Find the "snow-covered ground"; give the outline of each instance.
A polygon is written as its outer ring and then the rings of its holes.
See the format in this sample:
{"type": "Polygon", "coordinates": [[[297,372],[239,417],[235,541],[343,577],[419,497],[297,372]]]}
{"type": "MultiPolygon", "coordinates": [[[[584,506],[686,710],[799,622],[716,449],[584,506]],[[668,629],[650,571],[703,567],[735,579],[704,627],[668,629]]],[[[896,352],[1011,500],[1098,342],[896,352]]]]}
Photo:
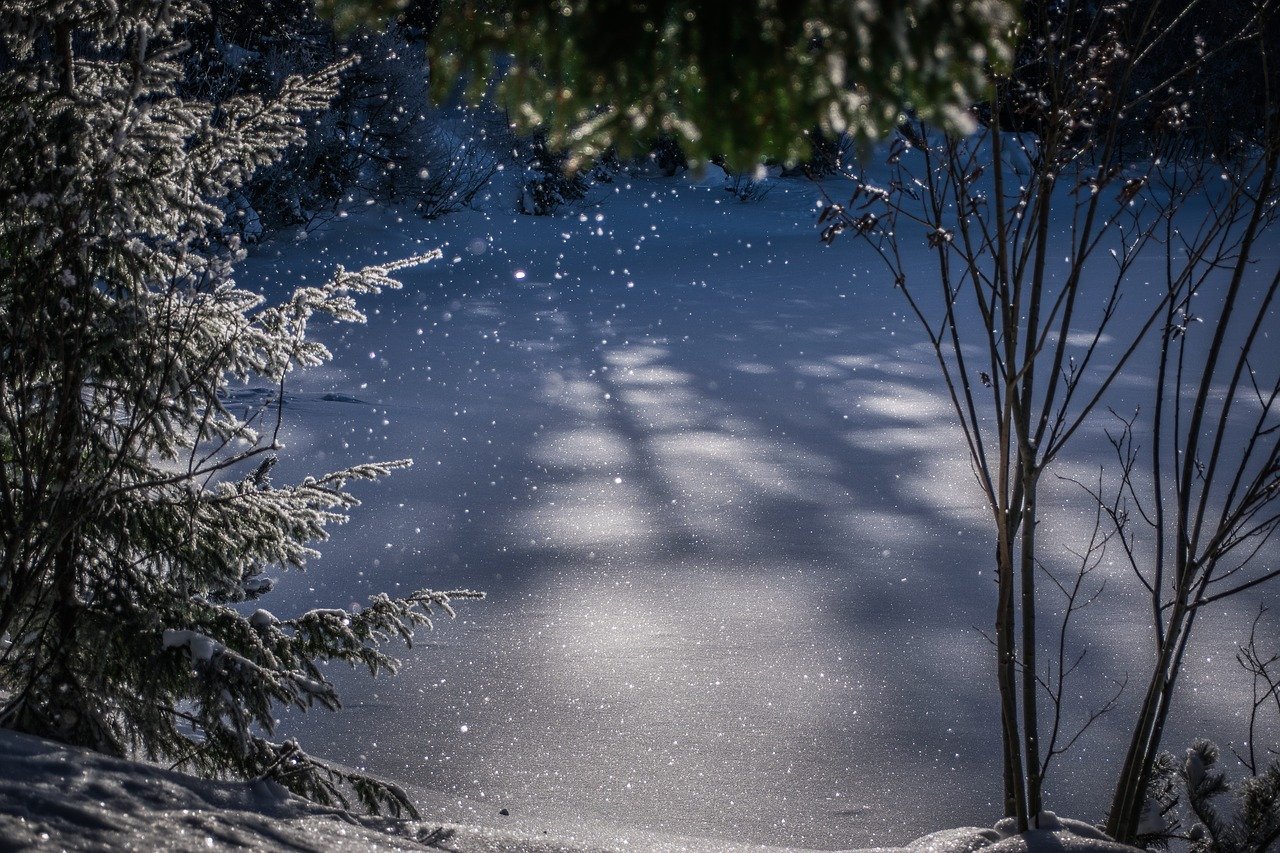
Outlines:
{"type": "Polygon", "coordinates": [[[361,817],[307,803],[272,783],[214,782],[73,748],[8,731],[0,731],[0,850],[87,850],[192,851],[214,849],[243,849],[362,853],[366,851],[448,850],[463,853],[573,853],[617,849],[687,851],[731,850],[744,852],[776,849],[619,831],[614,834],[509,830],[450,823],[361,817]]]}
{"type": "MultiPolygon", "coordinates": [[[[621,828],[610,831],[517,831],[461,824],[357,817],[302,801],[272,783],[215,782],[80,750],[8,731],[0,731],[0,850],[132,850],[147,851],[262,850],[370,853],[377,851],[445,850],[460,853],[585,853],[634,850],[669,853],[781,853],[782,849],[703,839],[662,836],[621,828]]],[[[1049,818],[1042,831],[1016,837],[1005,831],[970,828],[944,831],[916,841],[910,849],[932,853],[967,853],[981,846],[1003,853],[1037,850],[1077,853],[1109,853],[1129,849],[1106,842],[1091,826],[1049,818]]]]}
{"type": "MultiPolygon", "coordinates": [[[[977,630],[992,622],[992,543],[954,418],[919,330],[869,250],[852,240],[823,248],[814,229],[816,191],[803,181],[783,181],[761,202],[742,205],[720,189],[681,179],[634,178],[557,217],[518,217],[507,198],[430,224],[401,211],[363,207],[297,243],[284,236],[260,247],[241,272],[241,282],[273,291],[324,277],[336,262],[356,267],[442,246],[445,260],[407,272],[404,289],[367,302],[370,324],[328,333],[336,361],[293,382],[285,407],[289,446],[278,479],[370,458],[414,457],[416,466],[360,493],[365,502],[307,574],[285,575],[267,605],[276,610],[358,602],[377,590],[472,587],[490,594],[407,652],[400,676],[372,681],[338,672],[346,709],[287,718],[283,727],[314,752],[396,780],[426,803],[430,819],[539,831],[547,826],[589,832],[615,827],[761,843],[826,848],[901,844],[941,827],[993,822],[998,815],[998,739],[989,647],[977,630]]],[[[1231,657],[1239,632],[1213,626],[1246,624],[1256,603],[1242,600],[1207,618],[1166,743],[1177,749],[1195,735],[1238,740],[1245,681],[1231,657]]],[[[1073,714],[1088,713],[1113,681],[1143,679],[1145,601],[1117,563],[1104,602],[1080,616],[1077,637],[1091,646],[1073,714]]],[[[1048,803],[1055,810],[1100,820],[1130,717],[1129,705],[1103,720],[1052,773],[1048,803]]],[[[1052,514],[1040,536],[1051,556],[1057,543],[1083,544],[1092,516],[1081,506],[1052,514]]],[[[1100,423],[1059,471],[1093,477],[1102,458],[1100,423]]],[[[1068,502],[1071,489],[1052,483],[1047,501],[1068,502]]]]}

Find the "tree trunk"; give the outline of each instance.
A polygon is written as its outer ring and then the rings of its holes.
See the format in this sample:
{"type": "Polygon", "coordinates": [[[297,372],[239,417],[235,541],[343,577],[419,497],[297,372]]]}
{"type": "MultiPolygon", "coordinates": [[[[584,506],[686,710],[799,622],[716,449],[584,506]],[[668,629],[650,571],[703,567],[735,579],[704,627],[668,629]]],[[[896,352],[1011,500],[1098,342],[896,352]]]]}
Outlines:
{"type": "Polygon", "coordinates": [[[1163,697],[1167,696],[1168,673],[1173,660],[1174,638],[1178,633],[1183,618],[1179,607],[1171,619],[1145,694],[1113,796],[1106,823],[1106,832],[1118,841],[1132,843],[1145,803],[1145,785],[1158,742],[1153,742],[1152,736],[1156,728],[1163,697]]]}
{"type": "Polygon", "coordinates": [[[1032,825],[1038,825],[1038,816],[1042,810],[1042,764],[1038,738],[1038,685],[1035,678],[1036,656],[1035,552],[1036,492],[1035,471],[1025,473],[1020,541],[1021,605],[1022,631],[1022,689],[1023,735],[1025,747],[1027,802],[1027,816],[1032,825]]]}
{"type": "Polygon", "coordinates": [[[998,584],[998,599],[996,624],[997,664],[997,678],[1000,698],[1005,792],[1005,815],[1017,819],[1020,830],[1025,831],[1028,824],[1024,770],[1022,763],[1022,746],[1020,742],[1017,703],[1016,653],[1013,642],[1015,627],[1012,546],[1007,521],[1001,521],[997,558],[998,584]]]}

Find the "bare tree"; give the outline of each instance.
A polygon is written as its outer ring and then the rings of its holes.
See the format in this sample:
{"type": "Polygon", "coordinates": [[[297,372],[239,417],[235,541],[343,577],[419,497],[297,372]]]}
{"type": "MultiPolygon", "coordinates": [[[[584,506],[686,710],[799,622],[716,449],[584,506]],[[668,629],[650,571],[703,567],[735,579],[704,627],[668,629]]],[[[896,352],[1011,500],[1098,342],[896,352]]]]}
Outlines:
{"type": "Polygon", "coordinates": [[[1073,616],[1094,604],[1104,593],[1106,586],[1105,580],[1092,584],[1092,576],[1104,563],[1116,532],[1107,529],[1106,515],[1099,505],[1095,510],[1091,532],[1086,546],[1081,551],[1069,550],[1078,563],[1070,582],[1062,581],[1055,572],[1044,564],[1039,565],[1043,574],[1061,595],[1064,605],[1054,643],[1042,673],[1033,673],[1049,705],[1050,712],[1041,775],[1045,776],[1054,759],[1069,752],[1079,739],[1100,719],[1114,710],[1127,684],[1122,680],[1113,692],[1100,698],[1086,713],[1084,720],[1071,732],[1065,729],[1068,681],[1084,661],[1089,647],[1075,649],[1068,639],[1073,616]]]}
{"type": "MultiPolygon", "coordinates": [[[[1045,677],[1038,655],[1037,532],[1040,481],[1153,338],[1176,345],[1171,324],[1224,264],[1248,268],[1263,221],[1259,192],[1270,193],[1274,169],[1252,155],[1228,164],[1192,155],[1198,149],[1176,96],[1215,55],[1215,50],[1190,54],[1173,73],[1154,82],[1140,73],[1145,59],[1197,4],[1171,12],[1156,1],[1138,9],[1112,1],[1095,7],[1075,3],[1029,6],[1024,48],[1009,76],[999,80],[990,102],[974,109],[981,127],[973,137],[957,138],[914,118],[903,123],[881,174],[857,173],[857,189],[847,204],[830,203],[822,215],[828,243],[844,230],[860,234],[882,258],[928,339],[963,432],[974,474],[992,515],[997,573],[995,628],[1006,812],[1024,829],[1036,824],[1061,710],[1057,701],[1047,750],[1039,708],[1045,677]],[[1164,287],[1153,294],[1145,282],[1151,271],[1136,265],[1164,247],[1164,287]],[[922,269],[908,245],[919,240],[936,262],[922,269]]],[[[1202,412],[1219,366],[1214,355],[1194,412],[1202,412]]],[[[1249,483],[1242,473],[1232,498],[1247,514],[1249,483]]],[[[1248,42],[1256,27],[1218,45],[1217,52],[1248,42]]],[[[1243,545],[1230,535],[1205,541],[1234,551],[1243,545]]],[[[1188,523],[1200,530],[1207,514],[1188,505],[1188,523]]],[[[1189,481],[1202,472],[1189,453],[1182,471],[1189,481]]],[[[1203,414],[1181,425],[1199,436],[1203,414]]],[[[1216,461],[1223,442],[1211,441],[1216,461]]]]}
{"type": "MultiPolygon", "coordinates": [[[[1218,182],[1228,187],[1216,210],[1233,221],[1209,251],[1196,258],[1192,287],[1166,276],[1156,375],[1148,414],[1124,419],[1111,440],[1118,460],[1119,483],[1108,497],[1093,491],[1120,536],[1128,564],[1150,597],[1154,663],[1108,818],[1108,830],[1119,839],[1132,838],[1146,801],[1148,782],[1197,617],[1206,606],[1232,598],[1280,576],[1272,560],[1260,559],[1280,523],[1280,366],[1267,348],[1280,284],[1280,263],[1259,254],[1259,240],[1276,218],[1280,187],[1280,136],[1269,126],[1265,150],[1249,152],[1238,163],[1222,164],[1218,182]]],[[[1166,270],[1187,255],[1186,238],[1170,223],[1161,242],[1166,270]]]]}
{"type": "MultiPolygon", "coordinates": [[[[1252,622],[1247,642],[1237,649],[1237,660],[1243,669],[1250,675],[1252,691],[1246,741],[1243,751],[1232,748],[1233,753],[1252,775],[1257,775],[1264,769],[1259,757],[1257,740],[1260,727],[1259,715],[1270,707],[1274,707],[1276,719],[1280,721],[1280,651],[1265,653],[1260,651],[1258,645],[1258,627],[1268,609],[1263,605],[1252,622]]],[[[1280,759],[1280,749],[1267,748],[1266,753],[1273,760],[1280,759]]]]}

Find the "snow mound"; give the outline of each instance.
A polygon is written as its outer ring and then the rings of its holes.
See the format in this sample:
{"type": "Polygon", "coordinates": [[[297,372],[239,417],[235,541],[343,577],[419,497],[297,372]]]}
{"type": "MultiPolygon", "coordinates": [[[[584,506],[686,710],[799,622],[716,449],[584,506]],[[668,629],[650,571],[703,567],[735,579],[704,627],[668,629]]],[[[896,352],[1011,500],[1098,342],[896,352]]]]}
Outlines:
{"type": "Polygon", "coordinates": [[[963,828],[940,831],[911,842],[904,850],[919,853],[970,853],[980,849],[987,853],[1119,853],[1137,849],[1116,842],[1092,825],[1082,821],[1060,818],[1052,812],[1047,811],[1040,814],[1039,828],[1022,834],[1017,833],[1014,820],[1009,818],[999,821],[993,829],[963,828]]]}
{"type": "Polygon", "coordinates": [[[728,173],[719,165],[712,163],[706,163],[700,173],[694,171],[688,172],[687,180],[691,185],[705,187],[720,188],[725,186],[729,179],[728,173]]]}
{"type": "Polygon", "coordinates": [[[587,848],[528,838],[500,830],[444,824],[355,817],[340,810],[320,807],[294,797],[275,783],[216,782],[69,747],[17,733],[0,730],[0,850],[136,850],[197,851],[236,849],[305,851],[395,851],[448,850],[466,853],[543,853],[587,848]]]}

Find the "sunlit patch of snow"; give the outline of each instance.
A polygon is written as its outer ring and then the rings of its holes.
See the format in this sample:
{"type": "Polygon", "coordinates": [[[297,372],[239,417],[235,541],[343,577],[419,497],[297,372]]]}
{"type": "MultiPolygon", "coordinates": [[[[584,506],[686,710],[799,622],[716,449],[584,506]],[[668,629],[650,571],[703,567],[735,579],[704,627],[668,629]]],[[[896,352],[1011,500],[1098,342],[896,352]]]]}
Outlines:
{"type": "Polygon", "coordinates": [[[531,451],[531,456],[545,465],[572,468],[589,469],[606,468],[616,470],[629,466],[631,458],[631,449],[621,436],[600,427],[585,427],[551,434],[541,439],[531,451]]]}
{"type": "Polygon", "coordinates": [[[636,367],[650,363],[660,358],[666,353],[662,347],[639,345],[633,345],[611,349],[605,356],[605,362],[614,367],[636,367]]]}
{"type": "Polygon", "coordinates": [[[951,440],[957,436],[950,430],[929,429],[918,426],[893,426],[887,427],[854,429],[842,437],[851,446],[861,449],[887,452],[891,450],[903,450],[926,451],[937,447],[938,439],[951,440]]]}
{"type": "Polygon", "coordinates": [[[657,534],[638,495],[624,485],[614,483],[612,478],[585,478],[571,483],[557,483],[542,488],[535,506],[508,527],[509,535],[531,549],[588,549],[593,547],[644,548],[655,543],[657,534]]]}
{"type": "Polygon", "coordinates": [[[620,393],[620,399],[634,414],[634,418],[651,429],[668,430],[696,427],[701,421],[703,416],[699,411],[699,398],[685,387],[657,386],[640,386],[626,389],[620,393]]]}
{"type": "Polygon", "coordinates": [[[678,385],[686,383],[693,379],[694,375],[663,366],[632,367],[622,368],[612,375],[612,380],[621,385],[678,385]]]}
{"type": "Polygon", "coordinates": [[[536,339],[526,339],[518,342],[517,346],[522,350],[532,353],[538,353],[542,354],[554,352],[560,350],[562,346],[553,341],[536,339]]]}
{"type": "MultiPolygon", "coordinates": [[[[861,509],[842,514],[837,521],[850,537],[872,541],[881,546],[910,546],[924,539],[928,531],[921,523],[900,513],[876,510],[861,509]]],[[[891,575],[901,573],[890,571],[891,575]]],[[[891,555],[885,554],[886,560],[891,555]]]]}
{"type": "Polygon", "coordinates": [[[797,466],[809,476],[821,476],[824,466],[816,457],[808,460],[788,459],[784,465],[777,450],[766,440],[756,437],[743,437],[708,431],[685,431],[655,438],[653,444],[655,453],[669,474],[695,497],[700,493],[713,499],[718,495],[722,504],[731,504],[735,500],[757,495],[803,495],[806,489],[796,471],[797,466]]]}
{"type": "Polygon", "coordinates": [[[501,316],[501,310],[495,303],[488,301],[479,301],[468,304],[467,311],[470,315],[481,318],[487,318],[491,319],[501,316]]]}
{"type": "Polygon", "coordinates": [[[580,415],[589,416],[599,415],[606,410],[607,402],[603,395],[603,391],[598,383],[584,379],[572,379],[556,374],[548,378],[543,387],[543,394],[550,401],[580,415]]]}
{"type": "Polygon", "coordinates": [[[906,421],[935,420],[954,414],[949,400],[937,394],[923,391],[918,388],[906,385],[885,383],[877,386],[878,393],[864,395],[860,400],[862,407],[873,413],[887,416],[906,421]]]}
{"type": "MultiPolygon", "coordinates": [[[[981,495],[979,484],[968,457],[930,455],[920,461],[918,470],[904,479],[902,493],[907,500],[915,502],[922,508],[930,508],[940,518],[959,524],[985,524],[991,519],[990,511],[981,495]]],[[[934,446],[963,446],[963,437],[957,427],[945,427],[928,431],[935,440],[934,446]]]]}
{"type": "MultiPolygon", "coordinates": [[[[1068,334],[1066,338],[1066,346],[1077,348],[1086,348],[1094,344],[1095,333],[1090,331],[1075,331],[1068,334]]],[[[1114,343],[1115,339],[1111,334],[1103,333],[1097,336],[1097,345],[1101,347],[1114,343]]],[[[1055,333],[1051,333],[1045,337],[1049,343],[1056,343],[1061,337],[1055,333]]]]}
{"type": "Polygon", "coordinates": [[[739,372],[751,375],[768,375],[776,372],[776,368],[769,365],[756,362],[744,362],[733,365],[733,369],[739,372]]]}
{"type": "Polygon", "coordinates": [[[875,357],[869,355],[847,354],[840,355],[828,356],[827,361],[838,366],[855,371],[862,368],[877,366],[877,361],[875,357]]]}
{"type": "Polygon", "coordinates": [[[791,366],[794,371],[799,374],[810,377],[823,378],[834,378],[843,376],[845,372],[830,364],[826,364],[818,362],[793,362],[791,366]]]}

